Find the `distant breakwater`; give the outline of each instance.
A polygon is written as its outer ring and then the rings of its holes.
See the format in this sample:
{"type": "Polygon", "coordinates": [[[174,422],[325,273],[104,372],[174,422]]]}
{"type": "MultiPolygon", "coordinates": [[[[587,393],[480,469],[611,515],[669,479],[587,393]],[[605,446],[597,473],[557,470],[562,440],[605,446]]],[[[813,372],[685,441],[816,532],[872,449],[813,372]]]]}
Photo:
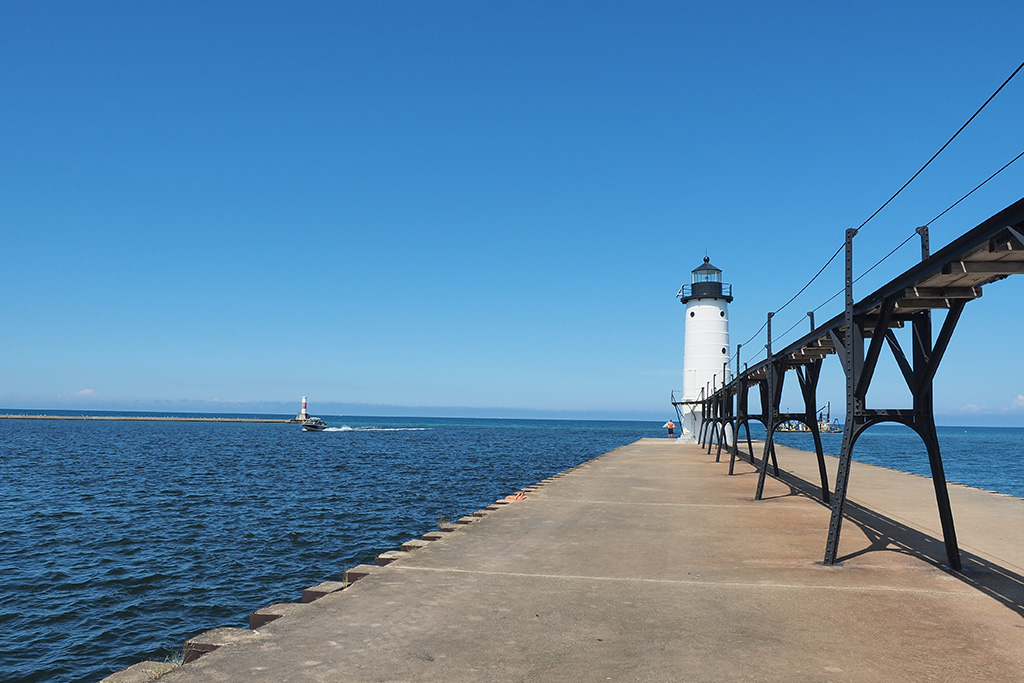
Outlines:
{"type": "Polygon", "coordinates": [[[9,414],[0,414],[0,419],[53,420],[85,420],[108,421],[154,421],[177,422],[224,422],[257,423],[273,423],[296,424],[301,421],[295,419],[275,418],[266,418],[210,417],[155,416],[79,415],[57,415],[37,414],[33,415],[9,414]]]}

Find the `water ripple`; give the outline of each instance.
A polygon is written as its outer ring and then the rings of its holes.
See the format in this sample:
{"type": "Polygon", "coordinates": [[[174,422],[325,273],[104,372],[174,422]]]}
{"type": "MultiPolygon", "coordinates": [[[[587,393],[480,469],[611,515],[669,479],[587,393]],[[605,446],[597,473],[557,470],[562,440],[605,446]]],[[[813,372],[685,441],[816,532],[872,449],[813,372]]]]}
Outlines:
{"type": "Polygon", "coordinates": [[[119,422],[79,421],[40,423],[16,420],[0,420],[0,565],[0,680],[12,683],[93,681],[143,659],[166,659],[197,632],[224,625],[245,626],[250,611],[278,601],[295,601],[302,589],[328,579],[340,579],[345,567],[372,560],[379,553],[437,527],[439,515],[454,520],[516,490],[642,436],[661,435],[656,424],[630,423],[382,419],[331,426],[339,431],[310,435],[291,425],[231,423],[119,422]]]}

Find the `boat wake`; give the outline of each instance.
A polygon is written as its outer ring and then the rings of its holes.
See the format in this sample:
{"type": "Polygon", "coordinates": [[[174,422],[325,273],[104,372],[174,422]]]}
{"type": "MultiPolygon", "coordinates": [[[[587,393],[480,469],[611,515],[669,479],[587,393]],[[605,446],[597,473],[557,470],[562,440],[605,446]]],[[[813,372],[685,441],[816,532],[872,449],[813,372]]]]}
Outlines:
{"type": "Polygon", "coordinates": [[[346,425],[341,427],[329,427],[323,431],[332,432],[389,432],[412,431],[427,431],[429,428],[417,428],[413,427],[401,428],[369,427],[350,427],[346,425]]]}

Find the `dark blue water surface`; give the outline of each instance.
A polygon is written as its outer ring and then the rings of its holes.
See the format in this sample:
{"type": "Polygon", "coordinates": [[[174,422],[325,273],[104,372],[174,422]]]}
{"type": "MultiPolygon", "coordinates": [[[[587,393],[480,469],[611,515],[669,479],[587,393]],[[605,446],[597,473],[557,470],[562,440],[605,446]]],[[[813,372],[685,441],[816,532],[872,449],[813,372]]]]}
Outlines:
{"type": "Polygon", "coordinates": [[[172,658],[190,636],[218,626],[246,626],[250,611],[276,602],[297,601],[302,589],[325,580],[340,579],[344,570],[437,527],[439,515],[454,520],[530,484],[644,436],[663,436],[660,423],[624,422],[326,417],[332,430],[313,434],[287,424],[105,421],[0,420],[0,680],[10,683],[33,681],[94,681],[141,660],[172,658]]]}
{"type": "MultiPolygon", "coordinates": [[[[660,423],[618,422],[327,417],[332,430],[313,434],[287,424],[0,420],[0,681],[93,681],[141,660],[173,658],[185,640],[207,629],[228,625],[244,627],[250,611],[277,602],[298,600],[302,588],[341,577],[343,570],[437,527],[439,515],[453,521],[523,487],[644,436],[664,436],[660,423]]],[[[1024,429],[942,427],[939,434],[947,476],[951,480],[1024,498],[1024,429]]],[[[920,474],[930,475],[921,439],[904,427],[882,425],[867,431],[853,453],[857,459],[920,474]]],[[[780,443],[808,450],[813,448],[809,433],[777,434],[780,443]]],[[[826,452],[838,455],[842,435],[822,435],[826,452]]]]}
{"type": "MultiPolygon", "coordinates": [[[[948,481],[1024,498],[1024,428],[974,427],[939,427],[937,429],[944,470],[948,481]]],[[[853,458],[860,461],[930,477],[931,473],[926,449],[920,437],[906,426],[891,424],[882,424],[870,428],[860,436],[854,448],[853,458]]],[[[812,436],[808,433],[791,432],[775,434],[777,443],[808,451],[814,451],[812,436]]],[[[823,451],[830,455],[839,456],[843,434],[821,434],[823,451]]],[[[765,432],[752,427],[753,438],[763,438],[765,432]]],[[[740,438],[745,439],[745,431],[740,429],[740,438]]]]}

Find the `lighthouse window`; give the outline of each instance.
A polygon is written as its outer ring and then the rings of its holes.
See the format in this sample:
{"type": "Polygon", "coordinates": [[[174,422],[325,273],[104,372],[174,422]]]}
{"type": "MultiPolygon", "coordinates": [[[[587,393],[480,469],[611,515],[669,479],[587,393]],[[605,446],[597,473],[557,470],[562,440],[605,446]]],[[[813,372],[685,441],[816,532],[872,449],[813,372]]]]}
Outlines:
{"type": "Polygon", "coordinates": [[[724,311],[720,311],[720,317],[725,317],[725,315],[724,311]]]}
{"type": "Polygon", "coordinates": [[[690,317],[694,317],[695,316],[695,312],[691,311],[690,313],[690,317]]]}
{"type": "Polygon", "coordinates": [[[723,346],[722,351],[723,354],[727,354],[727,348],[723,346]]]}

